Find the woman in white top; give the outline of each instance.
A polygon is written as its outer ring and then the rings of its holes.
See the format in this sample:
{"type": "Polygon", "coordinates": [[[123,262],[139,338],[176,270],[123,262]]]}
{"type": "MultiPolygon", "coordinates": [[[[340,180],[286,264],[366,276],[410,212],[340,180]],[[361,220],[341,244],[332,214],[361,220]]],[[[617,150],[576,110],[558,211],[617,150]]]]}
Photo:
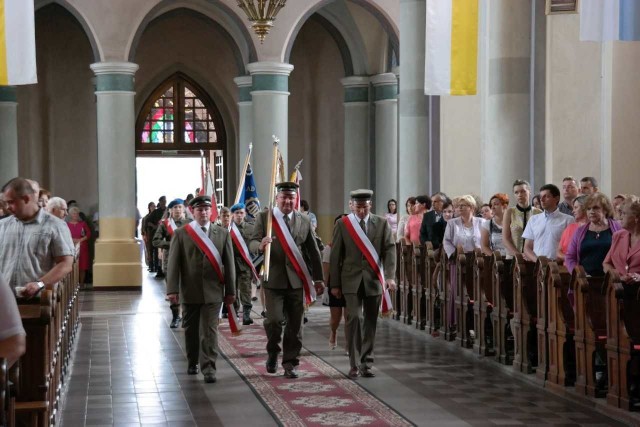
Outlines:
{"type": "Polygon", "coordinates": [[[476,207],[474,198],[469,195],[458,197],[456,209],[460,211],[460,216],[448,221],[446,226],[443,244],[447,256],[451,257],[454,253],[458,245],[462,245],[465,252],[471,252],[476,248],[481,249],[481,225],[484,220],[473,215],[475,211],[476,207]]]}
{"type": "Polygon", "coordinates": [[[455,263],[455,258],[451,258],[456,251],[457,245],[462,245],[464,252],[471,252],[476,248],[480,249],[481,237],[481,225],[484,220],[482,218],[474,216],[476,205],[475,199],[470,194],[457,198],[457,209],[461,215],[448,221],[445,230],[443,243],[443,247],[447,255],[450,259],[449,290],[450,295],[449,320],[450,330],[455,331],[457,323],[457,319],[455,307],[455,302],[457,298],[457,273],[455,263]]]}
{"type": "Polygon", "coordinates": [[[492,255],[494,251],[499,251],[503,258],[506,254],[506,250],[503,241],[502,228],[504,213],[509,204],[509,198],[507,194],[502,193],[498,193],[492,196],[489,203],[493,214],[492,218],[484,222],[481,231],[481,245],[483,254],[490,256],[492,255]]]}

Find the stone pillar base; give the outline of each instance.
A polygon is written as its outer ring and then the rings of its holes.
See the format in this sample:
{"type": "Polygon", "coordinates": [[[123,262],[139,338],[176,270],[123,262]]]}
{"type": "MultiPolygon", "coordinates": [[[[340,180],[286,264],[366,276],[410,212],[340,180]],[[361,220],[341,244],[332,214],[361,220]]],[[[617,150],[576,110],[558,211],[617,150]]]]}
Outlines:
{"type": "Polygon", "coordinates": [[[122,240],[114,240],[98,239],[95,246],[95,261],[93,267],[93,290],[141,290],[142,286],[142,268],[140,250],[139,244],[134,239],[122,240]]]}

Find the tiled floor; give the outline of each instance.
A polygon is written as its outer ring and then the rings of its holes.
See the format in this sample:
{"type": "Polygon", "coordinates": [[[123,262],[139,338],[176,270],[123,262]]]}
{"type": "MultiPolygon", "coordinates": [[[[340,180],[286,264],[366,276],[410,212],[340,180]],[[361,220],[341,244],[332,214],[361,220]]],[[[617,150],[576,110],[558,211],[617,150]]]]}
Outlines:
{"type": "MultiPolygon", "coordinates": [[[[164,300],[164,282],[155,280],[150,274],[145,280],[142,293],[130,292],[111,293],[84,291],[81,296],[81,329],[62,415],[62,427],[109,425],[124,426],[155,425],[182,426],[276,426],[276,422],[248,386],[225,360],[219,360],[216,385],[204,384],[201,376],[187,376],[182,330],[169,330],[170,313],[164,300]]],[[[611,426],[624,425],[593,410],[561,398],[539,387],[510,374],[492,362],[480,360],[456,346],[391,320],[380,322],[375,353],[376,378],[356,380],[366,389],[417,425],[434,426],[493,426],[498,425],[611,426]]],[[[304,340],[306,348],[343,372],[348,372],[348,361],[343,349],[328,350],[328,309],[315,305],[310,312],[304,340]]]]}

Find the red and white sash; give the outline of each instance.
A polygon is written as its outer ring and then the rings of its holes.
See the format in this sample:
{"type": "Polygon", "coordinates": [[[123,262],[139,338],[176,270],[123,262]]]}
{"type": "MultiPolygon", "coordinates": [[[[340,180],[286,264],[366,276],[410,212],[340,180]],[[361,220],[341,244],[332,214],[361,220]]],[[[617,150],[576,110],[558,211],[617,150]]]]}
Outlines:
{"type": "Polygon", "coordinates": [[[231,221],[231,226],[230,224],[229,230],[233,242],[236,247],[240,253],[245,263],[250,267],[252,275],[255,280],[258,280],[258,274],[251,260],[251,256],[245,241],[241,234],[241,233],[234,221],[231,221]]]}
{"type": "Polygon", "coordinates": [[[177,226],[173,218],[169,217],[170,218],[166,218],[163,222],[168,233],[170,237],[173,237],[174,233],[177,228],[177,226]]]}
{"type": "Polygon", "coordinates": [[[386,287],[382,262],[376,250],[362,228],[360,226],[357,217],[353,213],[341,218],[349,234],[373,270],[381,284],[383,290],[383,294],[381,302],[381,314],[385,315],[393,310],[392,303],[388,288],[386,287]]]}
{"type": "Polygon", "coordinates": [[[218,277],[221,284],[224,284],[224,268],[220,253],[211,240],[200,227],[196,221],[193,221],[184,227],[186,231],[193,240],[196,245],[201,249],[213,267],[218,277]]]}
{"type": "Polygon", "coordinates": [[[296,273],[301,280],[303,285],[304,300],[306,305],[311,305],[316,299],[316,294],[312,279],[304,259],[283,219],[283,214],[276,206],[273,210],[273,229],[285,253],[292,264],[296,273]]]}

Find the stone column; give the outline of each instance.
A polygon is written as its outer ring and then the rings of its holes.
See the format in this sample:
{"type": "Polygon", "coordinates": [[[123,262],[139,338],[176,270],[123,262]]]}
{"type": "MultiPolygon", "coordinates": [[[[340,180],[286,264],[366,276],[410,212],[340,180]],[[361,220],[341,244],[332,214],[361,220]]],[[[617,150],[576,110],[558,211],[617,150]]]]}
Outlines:
{"type": "Polygon", "coordinates": [[[17,98],[16,87],[12,86],[0,86],[0,186],[7,182],[18,175],[18,148],[17,125],[17,98]]]}
{"type": "Polygon", "coordinates": [[[429,123],[428,98],[424,93],[426,0],[400,0],[400,60],[399,109],[398,180],[398,211],[404,215],[404,203],[407,197],[428,193],[431,174],[430,168],[428,127],[429,123]]]}
{"type": "Polygon", "coordinates": [[[269,183],[271,175],[273,152],[273,135],[279,138],[280,142],[279,146],[284,160],[285,168],[287,167],[288,141],[288,105],[289,89],[288,82],[290,73],[293,69],[293,65],[284,63],[272,62],[255,62],[247,65],[252,78],[252,89],[250,93],[252,100],[253,138],[253,169],[259,196],[263,204],[267,204],[269,197],[269,183]]]}
{"type": "Polygon", "coordinates": [[[345,132],[344,139],[344,192],[345,212],[349,212],[348,207],[349,194],[352,190],[371,187],[370,178],[370,166],[371,162],[369,136],[369,77],[363,76],[352,76],[341,79],[344,89],[344,108],[345,112],[344,125],[345,132]]]}
{"type": "Polygon", "coordinates": [[[375,117],[375,211],[379,216],[387,212],[387,200],[397,198],[397,153],[398,149],[397,102],[398,87],[396,75],[392,73],[384,73],[372,77],[371,81],[374,87],[375,117]]]}
{"type": "MultiPolygon", "coordinates": [[[[238,88],[239,133],[237,163],[238,179],[245,179],[241,174],[243,173],[242,169],[248,149],[250,143],[253,142],[253,110],[251,93],[252,89],[252,76],[241,76],[233,79],[238,88]]],[[[236,188],[241,183],[237,182],[236,188]]]]}
{"type": "Polygon", "coordinates": [[[139,246],[134,238],[136,212],[135,195],[136,182],[135,163],[135,142],[134,75],[138,68],[137,64],[125,62],[99,62],[90,65],[96,76],[98,164],[98,187],[100,234],[95,246],[94,281],[94,288],[107,289],[140,288],[142,284],[142,266],[139,246]]]}

